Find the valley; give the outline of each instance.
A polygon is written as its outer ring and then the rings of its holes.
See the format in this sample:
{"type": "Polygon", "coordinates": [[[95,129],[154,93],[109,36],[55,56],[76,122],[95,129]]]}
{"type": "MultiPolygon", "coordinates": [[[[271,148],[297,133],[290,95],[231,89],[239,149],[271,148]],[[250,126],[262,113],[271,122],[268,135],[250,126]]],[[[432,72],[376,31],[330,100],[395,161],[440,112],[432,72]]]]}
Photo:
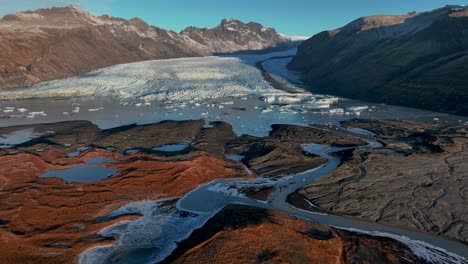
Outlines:
{"type": "MultiPolygon", "coordinates": [[[[193,98],[181,84],[189,76],[193,81],[205,75],[186,75],[191,71],[175,65],[186,65],[186,59],[151,62],[155,65],[168,64],[179,71],[171,79],[172,83],[152,80],[152,89],[134,81],[133,94],[121,93],[117,87],[111,93],[74,95],[75,89],[66,89],[66,83],[102,83],[107,72],[118,71],[113,67],[92,75],[40,84],[25,91],[6,91],[2,107],[8,116],[4,120],[8,127],[0,128],[3,162],[21,159],[34,161],[35,172],[31,173],[31,162],[19,163],[15,169],[17,176],[27,173],[22,183],[10,180],[12,168],[4,167],[3,190],[5,197],[19,196],[41,203],[23,211],[5,210],[3,227],[16,233],[15,238],[27,247],[30,253],[55,251],[56,258],[44,257],[44,261],[73,262],[78,254],[80,263],[163,261],[182,242],[195,230],[205,227],[222,208],[235,204],[277,211],[334,227],[334,239],[344,239],[340,230],[352,230],[354,236],[372,236],[364,239],[383,239],[405,249],[410,258],[424,262],[425,255],[411,255],[417,247],[452,263],[464,262],[462,258],[449,254],[445,250],[464,255],[465,246],[461,243],[414,231],[354,220],[343,220],[339,216],[298,210],[286,203],[290,194],[303,187],[307,190],[348,166],[346,161],[342,164],[327,153],[357,149],[373,138],[354,128],[362,128],[379,134],[371,128],[359,125],[356,118],[392,119],[397,114],[415,124],[431,124],[441,126],[448,122],[465,126],[466,118],[398,107],[366,104],[339,98],[308,93],[291,80],[293,73],[286,73],[268,62],[278,60],[287,63],[281,56],[285,52],[260,55],[241,55],[187,60],[214,66],[219,61],[224,61],[220,69],[240,69],[230,71],[232,84],[231,92],[238,88],[238,94],[204,93],[200,87],[193,98]],[[56,178],[38,178],[47,170],[51,177],[59,171],[80,165],[110,168],[118,172],[84,183],[64,181],[56,178]],[[255,67],[258,61],[264,61],[264,74],[300,92],[292,94],[275,89],[262,80],[262,72],[255,67]],[[51,198],[33,198],[51,187],[58,188],[62,200],[61,205],[49,205],[51,198]],[[43,215],[49,207],[47,215],[56,214],[56,223],[47,223],[54,228],[44,227],[39,217],[30,223],[27,214],[43,215]],[[174,152],[158,151],[156,147],[181,143],[188,144],[180,148],[173,146],[174,152]],[[163,83],[170,93],[154,88],[163,83]],[[31,117],[31,112],[41,112],[45,114],[31,117]],[[35,104],[49,99],[50,105],[35,104]],[[84,213],[88,216],[77,219],[75,215],[84,213]],[[86,162],[97,158],[97,165],[86,162]],[[44,98],[36,99],[34,90],[44,98]],[[328,150],[327,145],[335,146],[336,150],[328,150]],[[87,118],[94,123],[79,121],[87,118]],[[437,247],[416,242],[424,241],[437,247]],[[21,95],[32,96],[16,100],[21,95]],[[144,91],[158,91],[156,95],[144,91]],[[43,241],[56,241],[46,245],[43,241]],[[74,114],[64,115],[65,110],[74,114]]],[[[225,88],[215,79],[201,79],[207,92],[225,88]]],[[[299,190],[299,194],[316,203],[315,199],[299,190]]],[[[144,69],[147,61],[130,66],[144,69]]],[[[6,258],[20,260],[14,253],[6,258]]],[[[321,197],[322,190],[312,192],[321,197]]],[[[162,67],[160,71],[168,71],[169,67],[162,67]]],[[[381,166],[380,160],[373,166],[381,166]]],[[[351,254],[346,250],[339,254],[351,254]]],[[[5,200],[6,207],[12,206],[5,200]]]]}
{"type": "MultiPolygon", "coordinates": [[[[338,30],[323,32],[303,42],[253,22],[245,23],[237,19],[224,19],[213,28],[188,27],[178,33],[153,26],[138,18],[129,19],[93,15],[75,6],[7,14],[0,21],[0,46],[6,51],[0,55],[0,226],[1,262],[10,263],[307,263],[468,263],[468,236],[467,171],[468,121],[462,100],[446,108],[452,97],[434,96],[422,103],[429,92],[410,97],[428,85],[427,75],[417,75],[417,81],[405,82],[411,71],[402,75],[362,62],[367,57],[378,64],[379,46],[359,57],[364,40],[384,46],[410,42],[438,23],[455,20],[458,26],[466,15],[466,7],[448,6],[432,11],[395,16],[373,16],[359,19],[338,30]],[[418,88],[392,96],[393,87],[408,87],[416,83],[418,88]],[[373,68],[340,69],[339,65],[353,63],[373,68]],[[384,85],[380,83],[389,73],[394,79],[384,85]],[[396,42],[378,42],[388,37],[396,42]],[[374,84],[382,89],[371,93],[374,84]]],[[[458,65],[458,57],[439,63],[429,63],[435,67],[448,68],[458,65]]],[[[456,85],[463,82],[463,76],[457,75],[452,79],[456,85]]],[[[442,81],[430,88],[445,87],[442,81]]]]}

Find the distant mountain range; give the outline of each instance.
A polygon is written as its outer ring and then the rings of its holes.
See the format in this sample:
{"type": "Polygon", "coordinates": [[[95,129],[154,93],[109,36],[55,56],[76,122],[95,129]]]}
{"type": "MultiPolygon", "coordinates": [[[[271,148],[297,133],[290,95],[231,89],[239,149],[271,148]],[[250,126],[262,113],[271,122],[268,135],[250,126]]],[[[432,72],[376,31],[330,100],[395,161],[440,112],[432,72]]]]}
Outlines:
{"type": "Polygon", "coordinates": [[[264,27],[260,24],[251,22],[246,24],[236,19],[222,20],[220,25],[214,28],[203,28],[189,27],[179,33],[148,25],[145,21],[138,18],[127,20],[106,15],[100,16],[94,16],[74,6],[62,8],[40,9],[36,11],[29,11],[4,16],[0,21],[0,88],[8,88],[23,87],[44,81],[68,77],[100,68],[118,64],[145,60],[210,55],[218,53],[230,53],[242,51],[252,51],[289,48],[296,43],[296,39],[288,37],[278,33],[272,28],[264,27]]]}
{"type": "Polygon", "coordinates": [[[468,8],[464,6],[447,6],[432,11],[420,13],[412,12],[401,16],[381,15],[360,18],[339,29],[321,32],[300,45],[297,55],[288,66],[291,69],[303,72],[308,85],[314,92],[330,94],[369,101],[408,106],[459,114],[468,115],[468,8]]]}

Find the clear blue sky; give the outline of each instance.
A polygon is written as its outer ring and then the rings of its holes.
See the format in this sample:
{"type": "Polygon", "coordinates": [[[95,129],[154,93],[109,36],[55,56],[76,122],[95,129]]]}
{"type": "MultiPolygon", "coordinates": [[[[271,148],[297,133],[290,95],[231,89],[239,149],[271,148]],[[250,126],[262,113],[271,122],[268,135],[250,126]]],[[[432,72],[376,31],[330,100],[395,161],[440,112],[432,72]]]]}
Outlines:
{"type": "Polygon", "coordinates": [[[126,18],[139,17],[153,25],[178,31],[190,25],[201,27],[212,27],[217,25],[222,18],[237,18],[243,21],[254,21],[275,28],[280,32],[290,35],[297,35],[310,36],[323,30],[337,28],[359,17],[377,14],[402,14],[412,11],[426,11],[449,4],[467,5],[468,1],[453,0],[449,1],[439,0],[294,0],[0,0],[0,16],[7,14],[27,10],[32,10],[43,7],[64,6],[71,4],[77,5],[94,14],[101,14],[106,13],[113,16],[126,18]]]}

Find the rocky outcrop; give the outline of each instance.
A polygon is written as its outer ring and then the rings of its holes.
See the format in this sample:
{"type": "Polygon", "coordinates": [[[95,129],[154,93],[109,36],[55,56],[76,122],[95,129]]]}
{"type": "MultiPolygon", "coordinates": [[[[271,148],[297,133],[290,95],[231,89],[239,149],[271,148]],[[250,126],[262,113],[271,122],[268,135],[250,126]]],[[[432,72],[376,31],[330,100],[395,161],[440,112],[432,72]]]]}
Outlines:
{"type": "Polygon", "coordinates": [[[423,263],[425,262],[416,256],[404,245],[391,239],[362,235],[337,229],[327,226],[292,217],[278,212],[238,205],[232,205],[225,208],[212,218],[201,228],[193,232],[188,239],[180,243],[178,249],[162,263],[312,263],[334,263],[338,264],[355,263],[423,263]]]}
{"type": "Polygon", "coordinates": [[[277,176],[302,172],[317,167],[326,163],[324,158],[305,152],[301,145],[305,142],[318,144],[356,146],[365,144],[365,142],[354,137],[343,135],[314,128],[291,125],[273,125],[268,137],[259,138],[247,135],[243,135],[231,141],[227,145],[227,151],[238,154],[243,155],[242,162],[258,175],[265,177],[277,176]]]}
{"type": "Polygon", "coordinates": [[[200,29],[191,27],[179,33],[152,26],[138,18],[127,20],[106,15],[100,16],[94,16],[74,6],[62,8],[40,9],[33,12],[29,11],[5,16],[0,21],[0,88],[26,87],[39,82],[68,77],[117,64],[147,60],[210,55],[214,53],[226,53],[247,50],[255,50],[279,47],[293,43],[292,39],[279,34],[273,29],[264,27],[256,23],[245,24],[237,20],[223,20],[220,26],[212,29],[200,29]]]}
{"type": "Polygon", "coordinates": [[[205,47],[210,51],[214,53],[229,53],[241,51],[248,51],[265,50],[277,48],[284,48],[288,47],[292,44],[288,37],[278,34],[275,29],[264,27],[260,24],[252,22],[246,24],[236,19],[223,19],[218,27],[210,28],[203,28],[189,27],[181,32],[181,36],[186,37],[194,41],[199,45],[205,47]]]}
{"type": "Polygon", "coordinates": [[[288,67],[304,73],[304,78],[311,90],[315,92],[342,96],[356,99],[421,108],[439,111],[468,115],[468,63],[468,8],[461,6],[447,6],[433,11],[418,13],[414,12],[399,16],[382,15],[360,18],[339,29],[321,32],[301,44],[297,54],[288,67]]]}

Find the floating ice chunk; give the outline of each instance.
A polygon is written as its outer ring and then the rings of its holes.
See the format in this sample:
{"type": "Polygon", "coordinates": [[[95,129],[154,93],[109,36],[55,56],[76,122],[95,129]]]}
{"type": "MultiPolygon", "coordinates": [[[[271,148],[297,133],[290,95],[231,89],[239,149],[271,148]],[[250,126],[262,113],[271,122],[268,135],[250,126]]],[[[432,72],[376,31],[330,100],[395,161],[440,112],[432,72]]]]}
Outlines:
{"type": "Polygon", "coordinates": [[[277,100],[276,96],[263,96],[259,98],[261,100],[268,103],[272,103],[276,101],[277,100]]]}
{"type": "Polygon", "coordinates": [[[278,101],[281,102],[293,103],[296,102],[301,102],[302,99],[300,98],[289,96],[280,96],[282,97],[278,97],[278,101]]]}
{"type": "Polygon", "coordinates": [[[136,103],[135,105],[136,107],[149,106],[151,105],[151,102],[144,102],[142,103],[136,103]]]}
{"type": "Polygon", "coordinates": [[[25,108],[18,108],[18,111],[22,113],[28,112],[27,111],[27,109],[25,108]]]}
{"type": "Polygon", "coordinates": [[[355,106],[346,108],[348,111],[355,112],[361,112],[365,110],[367,110],[370,108],[367,106],[355,106]]]}
{"type": "Polygon", "coordinates": [[[29,112],[27,116],[27,118],[34,118],[42,116],[47,116],[47,115],[44,111],[40,111],[38,112],[29,112]]]}
{"type": "Polygon", "coordinates": [[[304,108],[313,109],[326,109],[330,108],[331,104],[335,103],[334,102],[334,100],[330,99],[314,99],[310,101],[303,102],[303,106],[304,108]]]}
{"type": "Polygon", "coordinates": [[[99,111],[105,108],[103,107],[99,107],[97,108],[92,108],[87,110],[90,112],[94,112],[99,111]]]}
{"type": "Polygon", "coordinates": [[[329,112],[331,114],[344,114],[344,109],[340,108],[336,108],[334,109],[330,109],[329,112]]]}
{"type": "Polygon", "coordinates": [[[268,113],[273,111],[276,109],[272,106],[267,106],[269,107],[265,107],[262,109],[262,113],[268,113]]]}

